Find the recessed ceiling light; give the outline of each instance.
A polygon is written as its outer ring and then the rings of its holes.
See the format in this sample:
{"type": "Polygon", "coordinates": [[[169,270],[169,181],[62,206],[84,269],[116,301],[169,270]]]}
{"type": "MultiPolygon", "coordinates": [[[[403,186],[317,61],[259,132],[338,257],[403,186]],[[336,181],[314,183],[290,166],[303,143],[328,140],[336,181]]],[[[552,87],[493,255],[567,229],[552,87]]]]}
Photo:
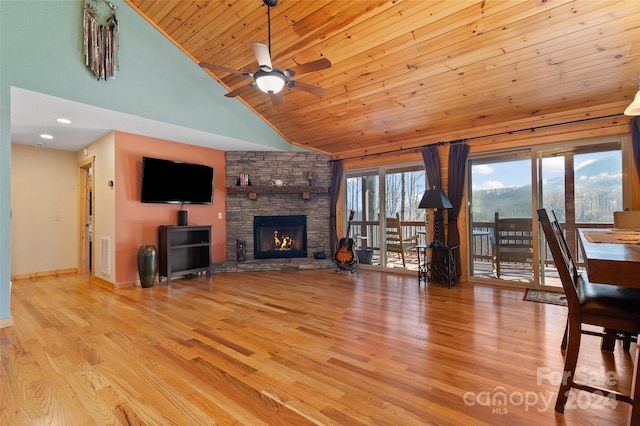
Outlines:
{"type": "Polygon", "coordinates": [[[42,134],[39,136],[43,139],[53,139],[54,137],[52,135],[46,134],[42,134]]]}
{"type": "Polygon", "coordinates": [[[64,124],[70,124],[71,122],[71,120],[64,118],[59,118],[58,117],[57,122],[64,124]]]}

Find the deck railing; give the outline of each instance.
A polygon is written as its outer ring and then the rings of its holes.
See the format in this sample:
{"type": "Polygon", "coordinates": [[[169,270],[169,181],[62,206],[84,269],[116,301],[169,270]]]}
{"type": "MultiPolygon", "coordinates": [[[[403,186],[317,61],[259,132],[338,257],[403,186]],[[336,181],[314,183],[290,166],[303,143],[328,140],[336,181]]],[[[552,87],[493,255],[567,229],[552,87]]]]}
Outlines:
{"type": "MultiPolygon", "coordinates": [[[[474,222],[472,226],[473,231],[472,244],[473,262],[482,261],[492,262],[492,243],[495,233],[495,222],[474,222]]],[[[564,231],[567,242],[570,247],[571,252],[579,267],[583,265],[582,253],[579,249],[577,231],[578,228],[608,228],[613,226],[613,223],[578,223],[568,228],[566,223],[560,223],[561,227],[564,231]]],[[[553,259],[547,246],[546,249],[546,264],[553,265],[553,259]]]]}
{"type": "MultiPolygon", "coordinates": [[[[495,222],[472,222],[472,235],[470,243],[472,247],[471,253],[473,254],[471,261],[475,263],[493,263],[493,244],[495,232],[495,222]]],[[[380,252],[380,242],[379,221],[352,221],[351,230],[351,235],[359,249],[370,249],[380,252]]],[[[561,227],[565,230],[567,241],[571,248],[574,257],[579,267],[583,266],[582,254],[578,248],[577,228],[607,228],[612,227],[613,223],[578,223],[568,229],[565,223],[561,223],[561,227]]],[[[420,235],[419,243],[426,244],[425,223],[421,221],[402,221],[403,236],[408,237],[415,235],[420,235]]],[[[553,266],[552,256],[547,247],[546,264],[553,266]]]]}
{"type": "MultiPolygon", "coordinates": [[[[380,250],[380,241],[379,222],[375,221],[352,221],[351,228],[352,237],[360,249],[365,249],[380,250]]],[[[406,238],[416,235],[420,235],[419,243],[425,243],[424,239],[425,231],[425,226],[424,222],[418,221],[401,221],[402,227],[403,237],[406,238]]]]}

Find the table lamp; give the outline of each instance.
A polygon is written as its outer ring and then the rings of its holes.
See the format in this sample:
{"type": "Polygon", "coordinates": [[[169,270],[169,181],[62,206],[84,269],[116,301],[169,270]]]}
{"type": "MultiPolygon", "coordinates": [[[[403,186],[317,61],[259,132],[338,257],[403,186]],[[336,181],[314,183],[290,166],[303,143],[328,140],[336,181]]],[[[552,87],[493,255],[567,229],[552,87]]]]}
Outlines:
{"type": "Polygon", "coordinates": [[[439,225],[442,220],[440,209],[449,208],[454,208],[442,189],[436,189],[434,185],[433,189],[426,190],[422,198],[418,207],[427,209],[432,208],[434,209],[434,238],[430,246],[441,246],[445,245],[439,240],[439,225]]]}

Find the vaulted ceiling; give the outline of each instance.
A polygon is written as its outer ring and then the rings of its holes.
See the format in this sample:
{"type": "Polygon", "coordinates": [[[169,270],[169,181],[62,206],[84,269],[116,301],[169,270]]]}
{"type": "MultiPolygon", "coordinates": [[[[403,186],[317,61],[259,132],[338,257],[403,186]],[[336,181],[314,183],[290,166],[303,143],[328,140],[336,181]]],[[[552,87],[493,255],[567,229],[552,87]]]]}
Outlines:
{"type": "MultiPolygon", "coordinates": [[[[637,77],[640,70],[640,1],[584,0],[484,0],[280,0],[271,10],[271,53],[273,65],[283,70],[324,57],[332,62],[331,68],[295,76],[295,80],[329,89],[322,98],[301,90],[285,88],[284,102],[279,106],[257,88],[241,89],[238,97],[220,99],[225,102],[243,102],[291,143],[332,155],[337,158],[385,152],[392,148],[408,149],[443,140],[463,139],[514,122],[602,105],[630,103],[638,89],[637,77]]],[[[251,42],[268,43],[267,7],[262,0],[188,0],[179,1],[125,0],[195,61],[252,73],[258,69],[251,42]]],[[[211,76],[231,91],[250,84],[254,79],[235,73],[207,69],[211,76]]]]}

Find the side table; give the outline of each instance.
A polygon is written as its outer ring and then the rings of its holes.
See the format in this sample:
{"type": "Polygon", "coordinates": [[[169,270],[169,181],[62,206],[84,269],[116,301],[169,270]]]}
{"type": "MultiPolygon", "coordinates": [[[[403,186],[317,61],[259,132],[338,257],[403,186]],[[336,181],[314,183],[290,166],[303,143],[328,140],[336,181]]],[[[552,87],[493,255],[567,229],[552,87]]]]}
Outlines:
{"type": "Polygon", "coordinates": [[[456,253],[459,247],[457,246],[437,246],[420,244],[416,246],[418,253],[418,274],[419,286],[423,280],[426,283],[434,283],[447,284],[449,289],[456,282],[456,253]]]}

